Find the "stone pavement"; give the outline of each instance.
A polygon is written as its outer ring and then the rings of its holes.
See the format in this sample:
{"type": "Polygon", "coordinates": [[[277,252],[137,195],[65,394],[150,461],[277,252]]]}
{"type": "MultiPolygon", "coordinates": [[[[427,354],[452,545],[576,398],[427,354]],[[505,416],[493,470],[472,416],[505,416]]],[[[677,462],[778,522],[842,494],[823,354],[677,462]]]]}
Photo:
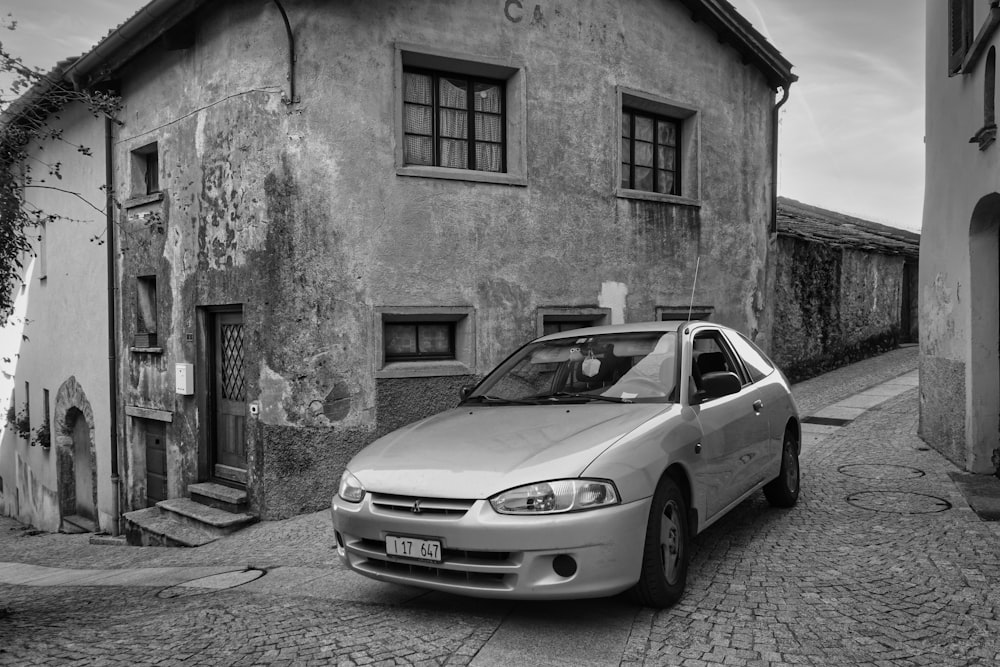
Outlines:
{"type": "Polygon", "coordinates": [[[91,545],[86,536],[38,534],[8,519],[0,519],[0,664],[59,664],[78,659],[83,664],[391,664],[740,665],[991,665],[1000,663],[1000,529],[973,513],[949,475],[957,469],[917,438],[916,348],[907,347],[794,386],[802,414],[817,422],[804,427],[801,500],[794,509],[772,509],[759,493],[695,539],[686,595],[677,606],[661,611],[637,608],[621,598],[549,603],[505,602],[470,599],[378,583],[343,570],[336,558],[327,511],[283,521],[261,523],[198,549],[137,548],[91,545]]]}

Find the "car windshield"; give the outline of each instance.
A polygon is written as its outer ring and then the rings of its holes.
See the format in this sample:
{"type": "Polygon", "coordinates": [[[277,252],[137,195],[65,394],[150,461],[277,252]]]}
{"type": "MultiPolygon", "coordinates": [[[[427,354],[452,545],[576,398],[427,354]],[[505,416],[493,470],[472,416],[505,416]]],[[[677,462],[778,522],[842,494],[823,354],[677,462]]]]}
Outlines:
{"type": "Polygon", "coordinates": [[[497,405],[504,404],[535,404],[601,402],[629,403],[634,402],[675,402],[676,368],[675,358],[676,333],[660,331],[589,335],[534,342],[525,346],[497,368],[467,397],[466,402],[497,405]]]}

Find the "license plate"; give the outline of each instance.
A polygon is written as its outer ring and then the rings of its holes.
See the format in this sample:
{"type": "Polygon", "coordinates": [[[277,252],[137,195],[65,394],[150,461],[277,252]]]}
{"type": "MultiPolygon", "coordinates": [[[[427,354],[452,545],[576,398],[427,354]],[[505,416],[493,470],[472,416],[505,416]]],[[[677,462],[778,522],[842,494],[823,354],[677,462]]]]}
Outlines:
{"type": "Polygon", "coordinates": [[[386,535],[386,554],[392,556],[436,562],[442,562],[442,550],[440,541],[400,536],[386,535]]]}

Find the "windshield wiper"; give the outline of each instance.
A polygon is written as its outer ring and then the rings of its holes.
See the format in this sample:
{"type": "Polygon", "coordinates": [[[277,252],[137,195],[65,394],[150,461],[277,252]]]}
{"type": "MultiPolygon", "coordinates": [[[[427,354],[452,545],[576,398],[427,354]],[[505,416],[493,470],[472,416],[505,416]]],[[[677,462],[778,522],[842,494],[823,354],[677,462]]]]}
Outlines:
{"type": "Polygon", "coordinates": [[[549,394],[536,396],[535,398],[540,400],[553,399],[557,400],[563,398],[580,399],[588,401],[603,401],[617,403],[633,403],[633,400],[618,397],[593,394],[566,392],[556,392],[549,394]]]}
{"type": "Polygon", "coordinates": [[[527,400],[506,398],[489,395],[477,395],[465,399],[463,403],[475,402],[498,405],[505,404],[532,405],[538,405],[538,400],[527,400]]]}

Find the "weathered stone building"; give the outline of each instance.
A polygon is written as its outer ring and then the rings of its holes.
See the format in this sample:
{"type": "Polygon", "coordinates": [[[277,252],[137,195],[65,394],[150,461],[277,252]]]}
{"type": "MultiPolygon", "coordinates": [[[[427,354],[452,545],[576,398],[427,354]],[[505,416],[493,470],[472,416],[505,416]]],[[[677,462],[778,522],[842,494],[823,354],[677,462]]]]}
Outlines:
{"type": "Polygon", "coordinates": [[[920,235],[784,198],[778,198],[778,240],[775,254],[776,278],[773,294],[774,330],[770,352],[772,357],[792,381],[797,381],[907,343],[916,343],[918,335],[917,281],[920,235]]]}
{"type": "Polygon", "coordinates": [[[1000,315],[1000,149],[995,143],[996,53],[999,37],[1000,7],[996,1],[950,0],[946,2],[927,2],[926,137],[926,181],[920,263],[921,391],[921,437],[967,471],[989,474],[1000,469],[1000,315]]]}
{"type": "Polygon", "coordinates": [[[155,0],[78,61],[66,75],[81,86],[110,78],[124,99],[123,125],[114,129],[113,175],[120,200],[118,263],[123,504],[130,510],[207,491],[190,485],[213,480],[246,490],[248,511],[261,518],[284,517],[326,506],[347,458],[380,433],[455,404],[460,386],[475,381],[523,341],[545,330],[596,322],[641,321],[694,312],[742,329],[767,348],[772,320],[766,295],[771,267],[777,98],[795,80],[790,64],[723,0],[716,0],[358,1],[213,2],[155,0]]]}

